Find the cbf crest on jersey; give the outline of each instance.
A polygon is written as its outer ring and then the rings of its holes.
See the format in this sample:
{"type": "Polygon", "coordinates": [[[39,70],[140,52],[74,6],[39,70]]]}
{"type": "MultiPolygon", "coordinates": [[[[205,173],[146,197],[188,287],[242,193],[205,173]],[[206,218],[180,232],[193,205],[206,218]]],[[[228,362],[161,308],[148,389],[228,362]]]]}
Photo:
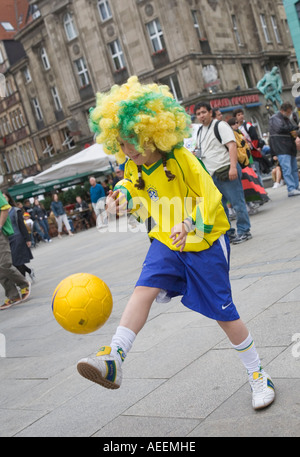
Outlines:
{"type": "Polygon", "coordinates": [[[159,197],[157,191],[154,187],[149,187],[147,190],[149,196],[151,200],[155,202],[159,200],[159,197]]]}

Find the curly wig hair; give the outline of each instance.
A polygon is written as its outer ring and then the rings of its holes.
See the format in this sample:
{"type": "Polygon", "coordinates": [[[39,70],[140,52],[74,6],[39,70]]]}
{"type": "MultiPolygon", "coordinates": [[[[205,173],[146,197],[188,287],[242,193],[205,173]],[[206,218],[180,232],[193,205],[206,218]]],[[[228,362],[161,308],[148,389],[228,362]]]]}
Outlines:
{"type": "Polygon", "coordinates": [[[124,85],[114,85],[108,93],[97,93],[96,106],[90,109],[90,128],[95,133],[97,143],[103,144],[104,150],[107,154],[115,154],[118,162],[123,163],[126,159],[118,141],[118,137],[131,143],[139,153],[143,154],[146,146],[154,151],[158,149],[162,154],[183,146],[183,139],[191,136],[191,119],[184,109],[173,97],[168,86],[154,84],[142,85],[136,76],[131,76],[124,85]]]}

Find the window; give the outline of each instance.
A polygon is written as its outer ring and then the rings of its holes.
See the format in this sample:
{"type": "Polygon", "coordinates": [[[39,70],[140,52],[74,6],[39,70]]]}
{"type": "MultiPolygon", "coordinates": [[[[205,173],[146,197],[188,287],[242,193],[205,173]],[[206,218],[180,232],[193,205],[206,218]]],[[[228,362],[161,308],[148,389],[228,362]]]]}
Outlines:
{"type": "Polygon", "coordinates": [[[2,120],[3,130],[4,128],[5,135],[8,135],[13,132],[13,130],[11,126],[10,122],[7,116],[5,115],[2,120]]]}
{"type": "Polygon", "coordinates": [[[41,50],[41,57],[44,68],[46,70],[50,69],[50,65],[49,60],[45,49],[44,46],[41,50]]]}
{"type": "Polygon", "coordinates": [[[180,87],[176,73],[165,78],[160,79],[159,81],[161,84],[169,86],[170,89],[175,99],[179,102],[181,102],[183,99],[180,87]]]}
{"type": "Polygon", "coordinates": [[[265,38],[265,39],[267,43],[271,43],[270,35],[269,32],[268,27],[266,22],[266,18],[264,14],[261,14],[260,17],[261,22],[265,38]]]}
{"type": "Polygon", "coordinates": [[[233,30],[238,44],[239,46],[243,46],[243,45],[239,32],[238,27],[237,20],[235,15],[232,15],[233,30]]]}
{"type": "Polygon", "coordinates": [[[165,44],[163,34],[160,23],[158,19],[156,19],[147,24],[147,27],[152,46],[154,53],[165,49],[165,44]]]}
{"type": "Polygon", "coordinates": [[[63,136],[64,140],[62,143],[62,146],[67,146],[69,150],[74,148],[75,147],[75,143],[73,138],[70,134],[69,130],[66,128],[65,128],[61,130],[62,138],[63,136]]]}
{"type": "Polygon", "coordinates": [[[103,22],[111,18],[112,16],[111,11],[108,0],[98,0],[98,8],[101,19],[103,22]]]}
{"type": "Polygon", "coordinates": [[[89,76],[88,72],[84,58],[81,58],[77,60],[76,59],[75,64],[76,68],[79,79],[80,85],[81,88],[86,86],[90,84],[89,76]]]}
{"type": "Polygon", "coordinates": [[[31,75],[28,67],[26,67],[23,71],[24,76],[25,80],[26,84],[27,83],[31,82],[32,78],[31,80],[31,75]]]}
{"type": "Polygon", "coordinates": [[[28,142],[23,145],[25,150],[25,152],[27,159],[28,163],[31,165],[35,164],[36,162],[32,147],[31,143],[29,142],[28,142]]]}
{"type": "Polygon", "coordinates": [[[41,144],[43,149],[42,153],[44,154],[48,154],[50,156],[48,157],[53,157],[52,150],[54,149],[51,136],[49,135],[42,138],[41,139],[41,144]]]}
{"type": "Polygon", "coordinates": [[[276,41],[278,44],[282,43],[282,42],[279,30],[277,25],[277,21],[275,16],[272,15],[271,17],[272,27],[273,25],[273,30],[275,35],[276,41]]]}
{"type": "Polygon", "coordinates": [[[109,48],[114,65],[115,70],[117,71],[121,69],[125,68],[125,62],[123,52],[118,39],[109,44],[109,48]]]}
{"type": "Polygon", "coordinates": [[[253,88],[253,83],[251,75],[251,65],[249,64],[242,64],[242,67],[244,79],[246,87],[247,88],[253,88]]]}
{"type": "Polygon", "coordinates": [[[55,86],[51,88],[51,91],[54,102],[55,108],[57,111],[61,111],[62,109],[62,107],[59,95],[56,87],[55,86]]]}
{"type": "Polygon", "coordinates": [[[17,110],[20,120],[22,126],[24,127],[26,124],[24,119],[23,114],[20,108],[17,109],[17,110]]]}
{"type": "Polygon", "coordinates": [[[11,169],[10,170],[9,160],[7,158],[5,152],[2,156],[3,162],[7,173],[10,173],[11,169]]]}
{"type": "Polygon", "coordinates": [[[7,79],[6,82],[6,96],[9,96],[13,94],[14,93],[13,88],[11,82],[11,80],[7,79]]]}
{"type": "Polygon", "coordinates": [[[196,32],[199,40],[200,39],[202,38],[202,34],[200,28],[198,19],[197,15],[197,11],[193,10],[192,12],[191,10],[194,26],[196,32]]]}
{"type": "Polygon", "coordinates": [[[35,112],[36,119],[39,121],[42,121],[43,119],[42,111],[41,110],[38,99],[35,96],[32,100],[33,105],[35,112]]]}
{"type": "Polygon", "coordinates": [[[4,29],[9,32],[9,31],[13,31],[15,30],[11,23],[9,22],[4,22],[6,21],[2,22],[1,23],[1,24],[4,29]]]}
{"type": "Polygon", "coordinates": [[[77,32],[74,23],[73,18],[70,13],[66,13],[63,19],[63,20],[65,32],[67,37],[68,41],[70,41],[77,37],[77,32]]]}

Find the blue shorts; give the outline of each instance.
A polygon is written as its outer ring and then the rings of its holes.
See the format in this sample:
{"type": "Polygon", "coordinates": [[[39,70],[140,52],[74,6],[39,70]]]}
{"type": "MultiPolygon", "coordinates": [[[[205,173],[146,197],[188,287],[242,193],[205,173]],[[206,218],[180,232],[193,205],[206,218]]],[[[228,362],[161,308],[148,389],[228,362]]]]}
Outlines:
{"type": "Polygon", "coordinates": [[[157,240],[153,240],[146,257],[143,266],[142,271],[136,285],[163,289],[167,291],[169,297],[183,296],[181,301],[188,308],[200,313],[209,318],[221,321],[231,321],[239,319],[239,315],[233,302],[229,277],[229,266],[230,246],[228,237],[222,235],[209,249],[198,252],[185,252],[173,251],[157,240]]]}

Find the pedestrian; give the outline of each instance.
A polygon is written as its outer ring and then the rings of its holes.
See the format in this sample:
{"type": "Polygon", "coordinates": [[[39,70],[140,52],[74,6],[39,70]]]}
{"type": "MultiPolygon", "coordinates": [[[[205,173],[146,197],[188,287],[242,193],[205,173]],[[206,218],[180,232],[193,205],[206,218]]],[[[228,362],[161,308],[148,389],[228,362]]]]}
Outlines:
{"type": "Polygon", "coordinates": [[[30,283],[26,281],[23,275],[13,266],[9,240],[8,237],[14,233],[11,222],[9,218],[9,212],[10,206],[0,190],[0,282],[5,291],[6,299],[3,305],[0,306],[0,310],[4,310],[12,306],[20,303],[29,298],[31,291],[31,287],[30,283]]]}
{"type": "MultiPolygon", "coordinates": [[[[173,97],[166,86],[150,85],[140,85],[136,76],[132,76],[124,86],[116,86],[108,93],[98,97],[97,109],[90,111],[98,141],[102,143],[105,151],[114,152],[120,161],[124,161],[125,155],[129,158],[125,168],[125,178],[132,182],[132,189],[147,207],[156,224],[148,235],[153,238],[134,291],[126,306],[110,346],[103,346],[95,357],[88,357],[79,361],[77,368],[81,375],[105,387],[114,389],[120,387],[122,380],[122,365],[138,333],[145,324],[152,304],[163,288],[169,297],[183,295],[182,301],[185,306],[217,321],[232,343],[248,372],[253,394],[252,400],[254,408],[263,408],[274,400],[274,387],[270,378],[261,367],[259,358],[252,337],[240,318],[232,299],[229,278],[229,242],[226,234],[229,224],[221,202],[222,198],[212,179],[198,159],[183,147],[183,140],[190,135],[190,118],[180,104],[173,97]]],[[[117,190],[107,196],[107,207],[110,214],[118,213],[121,209],[117,190]]],[[[132,212],[137,209],[133,201],[132,212]]]]}
{"type": "Polygon", "coordinates": [[[38,198],[34,198],[34,204],[32,212],[32,216],[33,220],[37,222],[40,227],[42,228],[44,241],[48,242],[52,242],[52,240],[49,235],[49,229],[46,210],[44,208],[40,203],[38,198]]]}
{"type": "Polygon", "coordinates": [[[124,170],[122,170],[119,166],[115,168],[115,178],[113,180],[113,187],[121,180],[124,178],[124,170]]]}
{"type": "Polygon", "coordinates": [[[66,212],[61,201],[59,201],[58,193],[54,193],[52,196],[52,201],[50,206],[53,213],[56,219],[57,224],[58,228],[58,238],[61,239],[62,235],[63,223],[68,233],[69,236],[73,236],[73,233],[72,233],[70,224],[68,220],[66,212]]]}
{"type": "Polygon", "coordinates": [[[288,102],[286,102],[281,105],[280,111],[273,115],[269,120],[270,142],[271,152],[272,156],[276,156],[278,160],[282,173],[284,181],[287,187],[288,197],[291,197],[300,195],[299,184],[299,177],[298,173],[296,140],[298,128],[289,119],[293,110],[293,106],[288,102]]]}
{"type": "Polygon", "coordinates": [[[95,212],[97,228],[107,227],[108,223],[106,208],[106,197],[105,192],[103,186],[99,183],[97,183],[95,177],[90,177],[89,181],[90,183],[90,197],[94,212],[95,212]]]}
{"type": "Polygon", "coordinates": [[[260,163],[262,162],[263,158],[261,151],[261,147],[265,144],[259,137],[256,129],[251,122],[245,120],[244,110],[242,108],[238,108],[233,111],[233,115],[237,120],[239,129],[244,136],[247,140],[250,146],[251,154],[253,158],[253,162],[252,166],[254,169],[259,179],[260,183],[262,187],[264,186],[262,179],[260,163]]]}
{"type": "Polygon", "coordinates": [[[23,217],[25,225],[30,237],[31,241],[31,246],[34,247],[35,247],[36,243],[34,235],[33,226],[34,228],[34,223],[30,216],[31,215],[27,212],[24,212],[23,217]]]}
{"type": "Polygon", "coordinates": [[[228,123],[231,127],[233,129],[237,145],[238,155],[238,160],[240,165],[242,169],[242,176],[241,180],[244,192],[245,199],[248,212],[249,215],[257,214],[259,208],[261,204],[267,200],[267,194],[264,188],[260,184],[258,177],[253,168],[250,167],[250,163],[249,158],[253,161],[248,144],[246,140],[240,131],[238,127],[238,122],[235,117],[233,117],[228,119],[228,123]]]}
{"type": "Polygon", "coordinates": [[[223,115],[221,111],[219,110],[221,109],[216,108],[214,109],[213,110],[213,119],[222,120],[223,120],[223,115]]]}
{"type": "Polygon", "coordinates": [[[229,220],[229,214],[227,202],[230,202],[236,214],[236,225],[237,235],[234,228],[230,227],[228,234],[231,242],[235,244],[240,244],[253,238],[250,231],[251,226],[243,191],[241,180],[242,176],[242,171],[237,159],[237,147],[234,133],[230,126],[224,121],[218,121],[212,118],[212,109],[209,103],[205,102],[198,102],[195,107],[195,114],[198,120],[202,124],[199,129],[197,137],[197,147],[198,153],[206,168],[212,177],[215,184],[221,193],[223,205],[229,220]]]}
{"type": "Polygon", "coordinates": [[[22,210],[16,206],[16,204],[8,192],[4,191],[3,194],[7,201],[11,207],[9,211],[9,217],[11,221],[14,232],[9,238],[10,245],[13,265],[17,268],[25,278],[27,272],[32,281],[36,280],[35,279],[35,274],[33,269],[29,268],[26,264],[30,263],[33,258],[31,250],[31,238],[24,222],[22,210]]]}

